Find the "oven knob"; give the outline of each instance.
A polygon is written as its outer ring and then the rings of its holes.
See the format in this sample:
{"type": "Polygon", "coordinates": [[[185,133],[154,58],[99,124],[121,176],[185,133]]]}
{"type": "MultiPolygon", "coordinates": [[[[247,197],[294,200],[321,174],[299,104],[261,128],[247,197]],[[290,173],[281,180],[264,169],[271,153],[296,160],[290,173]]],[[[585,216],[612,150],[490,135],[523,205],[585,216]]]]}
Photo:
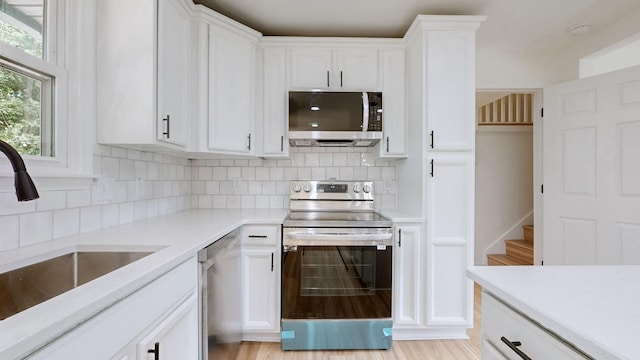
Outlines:
{"type": "Polygon", "coordinates": [[[372,189],[371,190],[371,185],[369,184],[364,184],[363,187],[363,191],[366,193],[370,193],[372,189]]]}
{"type": "Polygon", "coordinates": [[[299,184],[294,184],[293,187],[293,191],[297,193],[301,191],[302,189],[301,185],[299,184]]]}
{"type": "Polygon", "coordinates": [[[361,189],[361,184],[357,183],[355,183],[353,189],[354,193],[360,193],[361,189]]]}
{"type": "Polygon", "coordinates": [[[311,184],[305,184],[303,188],[303,189],[305,192],[309,192],[313,189],[312,188],[311,184]]]}

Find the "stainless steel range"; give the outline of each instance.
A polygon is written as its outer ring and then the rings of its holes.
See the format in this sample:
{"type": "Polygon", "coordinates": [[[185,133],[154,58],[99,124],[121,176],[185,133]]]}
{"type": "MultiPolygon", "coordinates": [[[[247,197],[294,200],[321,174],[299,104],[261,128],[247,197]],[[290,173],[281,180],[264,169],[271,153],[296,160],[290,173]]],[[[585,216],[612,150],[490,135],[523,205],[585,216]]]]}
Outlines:
{"type": "Polygon", "coordinates": [[[391,311],[392,265],[392,222],[374,211],[373,183],[364,181],[293,181],[290,185],[290,213],[283,223],[282,256],[282,350],[349,349],[389,349],[391,345],[392,326],[391,311]]]}

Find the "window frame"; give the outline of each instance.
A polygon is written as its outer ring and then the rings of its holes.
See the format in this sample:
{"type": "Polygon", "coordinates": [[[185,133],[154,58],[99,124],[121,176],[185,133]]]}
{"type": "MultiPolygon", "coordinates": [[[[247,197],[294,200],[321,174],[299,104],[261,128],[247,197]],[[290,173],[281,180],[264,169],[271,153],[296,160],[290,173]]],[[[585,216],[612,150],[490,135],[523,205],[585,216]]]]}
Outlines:
{"type": "MultiPolygon", "coordinates": [[[[48,109],[51,113],[53,121],[53,156],[44,156],[22,155],[28,170],[36,183],[52,184],[52,188],[85,188],[93,177],[93,146],[95,139],[93,132],[95,120],[95,24],[96,20],[95,1],[81,0],[45,0],[45,39],[42,59],[0,42],[0,55],[4,60],[52,77],[51,105],[48,109]],[[73,180],[59,183],[70,184],[60,186],[49,180],[52,178],[73,180]]],[[[0,154],[0,178],[9,177],[13,178],[13,172],[10,164],[6,158],[0,154]]],[[[11,191],[2,184],[8,182],[0,180],[0,192],[11,191]]]]}

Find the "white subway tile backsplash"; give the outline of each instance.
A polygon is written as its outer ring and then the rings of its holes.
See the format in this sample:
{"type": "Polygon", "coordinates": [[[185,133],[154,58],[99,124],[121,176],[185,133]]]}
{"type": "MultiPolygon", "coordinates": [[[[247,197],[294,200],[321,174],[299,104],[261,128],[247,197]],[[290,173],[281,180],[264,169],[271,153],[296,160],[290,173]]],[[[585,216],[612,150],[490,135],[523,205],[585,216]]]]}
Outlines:
{"type": "Polygon", "coordinates": [[[0,236],[0,251],[12,249],[19,247],[19,215],[13,215],[11,216],[0,216],[0,229],[2,229],[2,236],[0,236]]]}
{"type": "Polygon", "coordinates": [[[47,211],[43,212],[36,212],[19,215],[19,246],[26,246],[51,240],[53,237],[53,215],[51,211],[47,211]]]}
{"type": "Polygon", "coordinates": [[[91,203],[91,190],[87,189],[88,190],[71,190],[66,192],[66,207],[72,208],[77,207],[89,206],[91,203]]]}
{"type": "Polygon", "coordinates": [[[269,180],[269,168],[263,167],[260,167],[256,168],[256,180],[265,181],[265,180],[269,180]]]}
{"type": "Polygon", "coordinates": [[[101,172],[102,176],[110,177],[115,178],[119,178],[119,160],[118,158],[108,157],[103,157],[102,160],[102,167],[101,172]]]}
{"type": "Polygon", "coordinates": [[[108,205],[103,205],[101,209],[101,224],[102,228],[110,227],[113,226],[118,225],[119,221],[119,206],[116,204],[110,204],[108,205]]]}
{"type": "Polygon", "coordinates": [[[123,203],[119,204],[119,224],[124,224],[129,223],[133,221],[133,203],[129,202],[125,203],[123,203]]]}
{"type": "Polygon", "coordinates": [[[0,215],[6,215],[15,214],[28,213],[36,211],[36,204],[38,200],[34,201],[22,202],[18,202],[15,193],[0,193],[0,215]]]}
{"type": "Polygon", "coordinates": [[[213,170],[213,180],[227,180],[227,167],[214,167],[213,170]]]}
{"type": "Polygon", "coordinates": [[[101,214],[102,206],[94,206],[92,207],[84,207],[80,209],[80,232],[82,233],[101,229],[101,214]]]}
{"type": "Polygon", "coordinates": [[[227,196],[225,195],[214,195],[213,198],[213,208],[216,209],[223,209],[227,207],[227,196]]]}
{"type": "Polygon", "coordinates": [[[333,155],[333,166],[335,167],[339,167],[346,166],[347,164],[347,154],[345,153],[337,153],[333,155]]]}
{"type": "MultiPolygon", "coordinates": [[[[218,181],[209,181],[205,182],[205,189],[204,193],[213,195],[214,194],[219,194],[220,192],[220,182],[218,181]]],[[[194,187],[191,189],[195,191],[194,187]]],[[[198,193],[203,193],[201,192],[195,192],[198,193]]]]}
{"type": "Polygon", "coordinates": [[[327,179],[326,174],[326,169],[322,167],[315,167],[311,169],[311,179],[319,180],[323,180],[327,179]]]}
{"type": "Polygon", "coordinates": [[[272,181],[279,181],[284,179],[284,172],[283,168],[273,167],[275,168],[270,168],[270,174],[269,179],[272,181]]]}
{"type": "Polygon", "coordinates": [[[135,178],[135,171],[134,162],[133,160],[125,159],[120,159],[119,162],[120,165],[119,170],[119,180],[134,180],[135,178]]]}
{"type": "Polygon", "coordinates": [[[66,209],[53,211],[53,239],[78,234],[80,231],[80,208],[72,208],[70,209],[66,209]]]}
{"type": "Polygon", "coordinates": [[[319,154],[317,153],[306,153],[305,156],[305,166],[310,167],[315,167],[319,166],[319,154]]]}
{"type": "Polygon", "coordinates": [[[67,205],[67,191],[39,191],[40,198],[35,201],[37,211],[43,211],[61,209],[65,208],[67,205]]]}

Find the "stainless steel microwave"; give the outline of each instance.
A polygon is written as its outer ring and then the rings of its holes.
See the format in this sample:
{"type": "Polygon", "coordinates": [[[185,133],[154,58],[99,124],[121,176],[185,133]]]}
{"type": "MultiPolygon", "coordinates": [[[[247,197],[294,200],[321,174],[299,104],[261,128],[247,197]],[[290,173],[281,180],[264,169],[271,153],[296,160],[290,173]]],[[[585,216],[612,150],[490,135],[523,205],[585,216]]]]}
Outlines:
{"type": "Polygon", "coordinates": [[[382,137],[383,109],[381,92],[296,91],[289,91],[289,141],[292,146],[374,146],[382,137]]]}

